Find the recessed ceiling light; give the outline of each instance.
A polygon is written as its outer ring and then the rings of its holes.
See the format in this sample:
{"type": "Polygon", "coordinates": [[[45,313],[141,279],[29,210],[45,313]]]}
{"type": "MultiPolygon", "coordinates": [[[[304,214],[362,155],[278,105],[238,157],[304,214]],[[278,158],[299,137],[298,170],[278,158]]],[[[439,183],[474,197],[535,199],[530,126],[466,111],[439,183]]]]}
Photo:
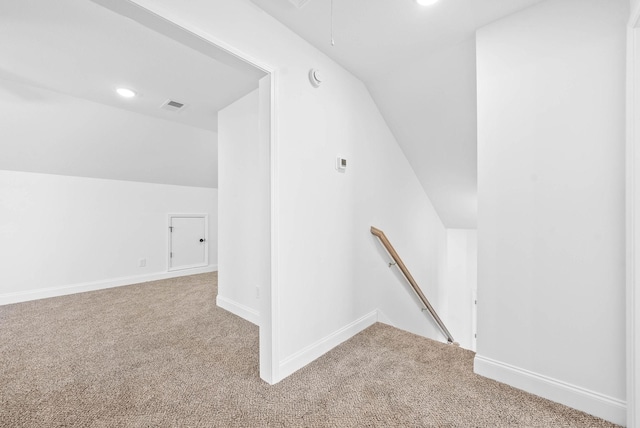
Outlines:
{"type": "Polygon", "coordinates": [[[136,92],[130,89],[126,88],[118,88],[116,91],[119,95],[125,98],[131,98],[136,96],[136,92]]]}
{"type": "Polygon", "coordinates": [[[430,6],[436,3],[439,0],[416,0],[416,1],[419,5],[426,6],[430,6]]]}

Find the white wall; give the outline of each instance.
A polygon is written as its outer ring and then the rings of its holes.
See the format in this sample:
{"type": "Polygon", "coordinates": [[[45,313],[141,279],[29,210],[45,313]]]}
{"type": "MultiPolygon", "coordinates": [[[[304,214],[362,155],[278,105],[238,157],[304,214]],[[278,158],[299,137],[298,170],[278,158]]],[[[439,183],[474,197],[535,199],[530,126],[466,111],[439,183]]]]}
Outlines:
{"type": "Polygon", "coordinates": [[[447,228],[475,228],[477,215],[476,173],[477,157],[477,143],[476,70],[475,37],[429,52],[422,52],[412,61],[412,67],[398,67],[386,76],[368,84],[373,96],[407,157],[414,168],[424,188],[435,205],[447,228]],[[415,82],[420,82],[417,88],[415,82]]]}
{"type": "Polygon", "coordinates": [[[637,8],[640,3],[640,0],[630,0],[631,11],[633,11],[637,8]]]}
{"type": "Polygon", "coordinates": [[[218,223],[219,237],[218,246],[219,252],[218,305],[258,324],[260,312],[257,287],[264,289],[269,280],[269,272],[261,269],[264,265],[263,260],[269,258],[269,254],[263,254],[264,241],[268,241],[270,226],[267,206],[264,210],[261,194],[268,192],[268,159],[261,159],[259,128],[259,97],[257,89],[218,112],[218,126],[219,192],[219,212],[218,223]]]}
{"type": "MultiPolygon", "coordinates": [[[[436,310],[442,312],[446,303],[444,278],[446,253],[446,233],[443,225],[405,157],[374,104],[367,96],[343,104],[361,113],[362,117],[355,119],[352,126],[363,133],[348,143],[348,149],[339,149],[350,163],[345,174],[334,172],[333,180],[349,191],[330,201],[324,214],[326,218],[338,218],[348,213],[353,217],[337,230],[332,229],[322,261],[336,263],[327,256],[334,250],[343,262],[351,263],[352,289],[345,306],[379,309],[379,320],[411,332],[442,341],[447,340],[430,316],[421,310],[423,306],[407,282],[396,267],[387,267],[391,259],[378,241],[369,231],[371,225],[384,231],[390,241],[436,310]],[[332,248],[332,240],[338,243],[332,248]]],[[[335,305],[329,300],[327,305],[335,305]]]]}
{"type": "Polygon", "coordinates": [[[0,271],[0,304],[27,300],[175,276],[184,275],[186,271],[177,271],[167,276],[168,232],[168,213],[209,213],[209,223],[209,270],[214,269],[217,261],[217,189],[175,186],[0,170],[0,257],[3,261],[0,271]],[[146,267],[139,267],[139,261],[146,257],[146,267]]]}
{"type": "Polygon", "coordinates": [[[619,423],[624,423],[625,391],[625,287],[624,184],[625,28],[629,4],[624,0],[550,0],[483,28],[477,33],[479,159],[478,164],[479,217],[478,222],[478,338],[475,371],[619,423]]]}
{"type": "Polygon", "coordinates": [[[0,150],[0,169],[99,178],[201,187],[217,187],[217,134],[213,132],[104,105],[18,82],[0,79],[0,150]]]}
{"type": "Polygon", "coordinates": [[[440,335],[420,311],[420,307],[388,269],[369,228],[373,224],[386,231],[429,296],[438,296],[444,264],[444,228],[400,148],[386,125],[365,86],[357,79],[247,0],[230,2],[222,0],[198,0],[180,4],[168,0],[134,0],[140,5],[207,39],[219,40],[247,56],[276,69],[275,105],[277,145],[273,171],[274,207],[277,245],[275,271],[276,309],[271,320],[275,326],[274,381],[279,380],[375,321],[380,306],[400,326],[412,324],[418,317],[424,331],[441,340],[440,335]],[[308,83],[309,68],[320,68],[327,79],[317,90],[308,83]],[[345,156],[350,164],[344,174],[334,169],[337,154],[345,156]]]}
{"type": "Polygon", "coordinates": [[[446,309],[443,315],[446,325],[456,341],[465,349],[475,350],[474,330],[475,326],[474,313],[474,301],[477,290],[477,231],[472,229],[447,229],[447,269],[446,273],[447,301],[446,309]]]}

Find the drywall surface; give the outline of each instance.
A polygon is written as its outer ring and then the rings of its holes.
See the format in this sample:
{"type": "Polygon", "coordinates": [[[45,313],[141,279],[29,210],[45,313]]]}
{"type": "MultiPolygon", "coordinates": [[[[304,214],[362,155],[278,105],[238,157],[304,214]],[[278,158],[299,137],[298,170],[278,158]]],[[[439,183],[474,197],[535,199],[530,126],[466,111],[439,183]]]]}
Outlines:
{"type": "Polygon", "coordinates": [[[258,89],[218,112],[219,203],[219,239],[218,244],[219,258],[218,297],[240,306],[259,314],[259,288],[265,287],[269,280],[269,272],[262,272],[263,259],[269,258],[269,254],[263,254],[264,240],[268,241],[270,228],[268,212],[263,209],[261,195],[269,190],[268,159],[260,159],[259,118],[258,114],[259,104],[258,89]]]}
{"type": "Polygon", "coordinates": [[[477,290],[477,231],[473,229],[447,229],[447,269],[446,273],[447,301],[446,310],[443,315],[449,329],[455,340],[465,349],[475,350],[474,335],[475,320],[473,319],[475,294],[477,290]]]}
{"type": "MultiPolygon", "coordinates": [[[[209,213],[209,263],[215,267],[217,260],[217,189],[164,185],[0,170],[0,256],[4,262],[0,271],[0,301],[14,301],[27,300],[47,294],[52,295],[66,287],[68,292],[81,291],[88,284],[122,281],[128,279],[144,281],[168,270],[168,213],[209,213]],[[139,259],[146,259],[146,266],[139,267],[139,259]]],[[[182,272],[189,275],[189,269],[182,272]]]]}
{"type": "MultiPolygon", "coordinates": [[[[339,230],[331,230],[331,239],[338,240],[351,236],[352,242],[344,241],[348,247],[332,247],[329,241],[325,250],[328,254],[335,251],[346,263],[353,263],[353,294],[350,304],[356,307],[360,302],[367,301],[379,310],[379,320],[405,330],[441,341],[447,340],[428,313],[422,311],[423,305],[397,267],[388,265],[392,260],[378,240],[369,231],[370,225],[383,230],[391,243],[430,302],[439,313],[443,312],[447,302],[445,278],[446,266],[446,231],[435,210],[374,104],[366,99],[350,101],[352,110],[361,112],[362,117],[355,120],[353,125],[362,131],[361,137],[354,140],[348,149],[340,151],[351,163],[344,174],[334,173],[334,180],[350,190],[330,202],[331,216],[338,219],[351,209],[353,218],[352,224],[344,223],[339,230]]],[[[328,300],[327,305],[336,305],[328,300]]]]}
{"type": "Polygon", "coordinates": [[[389,122],[393,134],[401,144],[404,152],[417,173],[418,177],[437,209],[447,228],[475,228],[477,216],[476,172],[477,158],[477,143],[476,68],[475,39],[471,38],[457,44],[445,46],[434,52],[426,52],[416,56],[411,67],[398,67],[378,84],[368,82],[373,98],[380,101],[379,106],[384,116],[389,122]],[[414,82],[421,82],[418,91],[414,82]]]}
{"type": "Polygon", "coordinates": [[[276,381],[304,365],[376,320],[379,306],[401,328],[417,319],[426,327],[418,327],[439,340],[441,335],[425,319],[413,297],[390,271],[369,228],[372,224],[387,232],[428,294],[438,301],[444,264],[444,247],[437,248],[445,239],[445,229],[364,85],[349,73],[248,1],[199,0],[179,3],[168,0],[134,0],[137,4],[205,38],[220,41],[275,70],[276,136],[272,175],[276,234],[274,240],[276,262],[274,272],[277,308],[272,320],[277,338],[274,342],[276,381]],[[320,68],[326,79],[318,89],[310,85],[308,75],[310,68],[320,68]],[[344,173],[335,170],[338,155],[346,157],[349,165],[344,173]]]}
{"type": "Polygon", "coordinates": [[[2,152],[0,159],[0,169],[64,175],[200,187],[217,187],[217,134],[213,132],[104,105],[44,89],[33,85],[7,80],[0,80],[0,145],[2,152]]]}
{"type": "Polygon", "coordinates": [[[640,4],[640,0],[630,0],[631,12],[635,11],[638,7],[640,4]]]}
{"type": "MultiPolygon", "coordinates": [[[[478,30],[477,38],[479,146],[478,151],[479,212],[478,227],[478,358],[534,380],[544,389],[536,392],[559,401],[576,399],[570,405],[620,423],[624,423],[625,377],[625,216],[624,194],[625,82],[625,28],[629,4],[624,0],[551,0],[478,30]],[[561,387],[567,390],[561,394],[553,388],[561,387]]],[[[517,384],[515,377],[501,379],[517,384]]]]}

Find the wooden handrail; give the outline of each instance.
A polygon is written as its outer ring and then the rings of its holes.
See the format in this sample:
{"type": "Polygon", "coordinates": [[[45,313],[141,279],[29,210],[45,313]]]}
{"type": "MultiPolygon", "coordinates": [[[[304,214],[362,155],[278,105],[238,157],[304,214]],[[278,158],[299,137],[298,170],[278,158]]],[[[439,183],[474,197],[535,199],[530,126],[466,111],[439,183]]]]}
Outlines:
{"type": "Polygon", "coordinates": [[[383,245],[414,290],[430,314],[436,322],[446,337],[449,343],[454,343],[454,339],[418,285],[410,273],[400,257],[382,230],[376,228],[372,226],[371,229],[371,233],[377,237],[383,245]]]}

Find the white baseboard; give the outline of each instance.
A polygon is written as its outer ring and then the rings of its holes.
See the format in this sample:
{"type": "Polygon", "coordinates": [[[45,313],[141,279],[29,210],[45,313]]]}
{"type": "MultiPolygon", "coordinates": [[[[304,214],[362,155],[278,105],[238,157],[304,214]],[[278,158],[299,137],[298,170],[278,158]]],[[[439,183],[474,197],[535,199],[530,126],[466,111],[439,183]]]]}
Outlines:
{"type": "Polygon", "coordinates": [[[378,311],[374,310],[358,319],[334,332],[299,351],[281,361],[279,365],[278,375],[280,379],[283,379],[321,356],[330,350],[377,322],[378,311]]]}
{"type": "Polygon", "coordinates": [[[51,287],[25,291],[0,294],[0,306],[4,305],[17,303],[84,292],[93,291],[159,280],[210,272],[217,271],[218,269],[217,265],[207,265],[209,266],[186,270],[139,275],[109,279],[56,287],[51,287]]]}
{"type": "Polygon", "coordinates": [[[476,354],[474,362],[474,373],[509,385],[522,390],[559,403],[623,426],[626,422],[626,402],[577,386],[523,369],[482,356],[476,354]]]}
{"type": "Polygon", "coordinates": [[[230,312],[256,325],[260,326],[260,316],[259,312],[249,307],[236,302],[223,296],[217,295],[216,302],[217,306],[230,312]]]}

